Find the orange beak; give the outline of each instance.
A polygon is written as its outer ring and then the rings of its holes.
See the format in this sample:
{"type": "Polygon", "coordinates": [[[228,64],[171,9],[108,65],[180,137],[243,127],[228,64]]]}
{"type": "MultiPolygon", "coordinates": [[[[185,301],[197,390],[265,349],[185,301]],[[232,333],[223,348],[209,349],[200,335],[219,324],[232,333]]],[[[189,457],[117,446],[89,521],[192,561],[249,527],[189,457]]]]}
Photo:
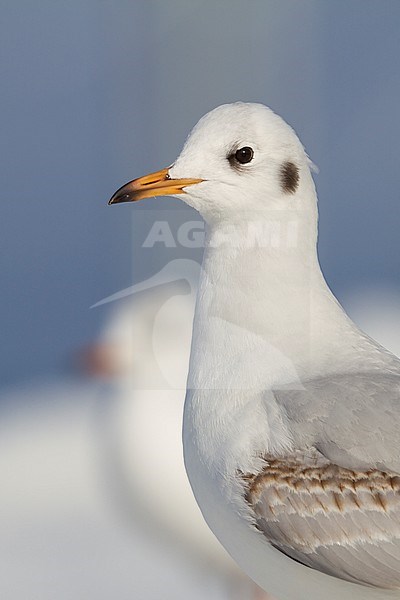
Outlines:
{"type": "Polygon", "coordinates": [[[109,205],[114,204],[139,200],[147,197],[151,197],[159,195],[166,195],[181,194],[185,193],[184,188],[191,185],[202,182],[202,179],[171,179],[168,174],[168,167],[161,170],[136,179],[119,188],[111,198],[108,203],[109,205]]]}

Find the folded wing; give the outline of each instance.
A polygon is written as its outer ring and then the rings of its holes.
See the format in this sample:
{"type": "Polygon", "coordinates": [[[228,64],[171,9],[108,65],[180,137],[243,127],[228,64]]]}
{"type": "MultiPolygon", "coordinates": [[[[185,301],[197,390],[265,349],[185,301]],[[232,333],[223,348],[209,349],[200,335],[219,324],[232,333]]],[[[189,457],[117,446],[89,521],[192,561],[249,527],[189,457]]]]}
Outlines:
{"type": "Polygon", "coordinates": [[[286,388],[274,391],[277,401],[286,413],[294,441],[294,451],[288,456],[265,456],[265,464],[260,472],[245,476],[246,498],[252,510],[258,528],[274,546],[297,561],[326,573],[351,581],[384,588],[400,588],[400,375],[393,373],[383,374],[345,374],[312,380],[296,390],[286,388]]]}

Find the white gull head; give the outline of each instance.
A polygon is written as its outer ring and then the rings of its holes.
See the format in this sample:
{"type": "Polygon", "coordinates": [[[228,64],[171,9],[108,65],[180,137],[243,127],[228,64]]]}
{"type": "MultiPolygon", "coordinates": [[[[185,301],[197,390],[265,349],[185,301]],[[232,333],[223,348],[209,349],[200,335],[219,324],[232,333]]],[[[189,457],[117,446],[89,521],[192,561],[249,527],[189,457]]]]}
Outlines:
{"type": "Polygon", "coordinates": [[[203,116],[191,132],[180,155],[168,172],[172,180],[194,178],[202,181],[184,188],[184,194],[180,198],[195,209],[210,223],[220,219],[232,221],[254,212],[278,210],[294,210],[301,197],[301,210],[311,211],[311,218],[316,217],[316,197],[310,171],[311,164],[300,141],[291,127],[270,109],[260,104],[238,102],[220,106],[203,116]]]}

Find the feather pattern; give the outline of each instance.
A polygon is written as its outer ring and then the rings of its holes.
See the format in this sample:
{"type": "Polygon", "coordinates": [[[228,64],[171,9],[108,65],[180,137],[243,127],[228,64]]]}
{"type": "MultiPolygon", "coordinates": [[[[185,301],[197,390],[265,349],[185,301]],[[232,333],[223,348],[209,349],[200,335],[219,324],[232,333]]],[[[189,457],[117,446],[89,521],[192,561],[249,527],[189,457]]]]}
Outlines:
{"type": "Polygon", "coordinates": [[[315,450],[304,454],[298,453],[280,458],[266,456],[264,468],[256,475],[245,475],[246,499],[255,515],[257,527],[276,548],[300,562],[329,574],[360,583],[390,588],[400,587],[400,478],[397,474],[373,470],[359,472],[333,465],[315,450]]]}
{"type": "Polygon", "coordinates": [[[400,588],[400,459],[399,455],[400,437],[398,422],[400,391],[400,375],[393,370],[387,373],[364,373],[342,374],[308,381],[298,389],[282,388],[274,392],[275,398],[287,417],[294,444],[294,451],[281,455],[265,455],[262,470],[244,476],[246,500],[251,509],[257,527],[271,544],[289,556],[307,566],[349,581],[386,588],[400,588]]]}

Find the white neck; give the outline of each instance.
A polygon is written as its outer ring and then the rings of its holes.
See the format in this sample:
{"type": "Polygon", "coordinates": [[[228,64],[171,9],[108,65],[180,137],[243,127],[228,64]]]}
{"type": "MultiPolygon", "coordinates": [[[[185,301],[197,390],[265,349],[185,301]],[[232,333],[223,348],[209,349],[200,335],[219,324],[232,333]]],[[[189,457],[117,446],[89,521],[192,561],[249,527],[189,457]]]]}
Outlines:
{"type": "MultiPolygon", "coordinates": [[[[312,374],[307,372],[311,363],[315,370],[324,358],[320,353],[320,340],[333,336],[337,337],[337,331],[351,328],[350,322],[328,288],[319,267],[316,251],[316,229],[309,218],[287,220],[287,214],[276,214],[272,235],[269,239],[265,234],[263,248],[249,240],[254,232],[254,222],[243,221],[224,227],[209,228],[195,314],[189,387],[230,389],[236,385],[257,389],[312,374]],[[256,372],[254,361],[260,362],[259,380],[253,379],[256,372]],[[220,364],[222,356],[226,369],[220,364]]],[[[256,226],[262,232],[263,222],[258,219],[256,226]]],[[[265,222],[266,232],[271,229],[271,220],[265,222]]]]}
{"type": "MultiPolygon", "coordinates": [[[[355,348],[361,334],[344,313],[327,286],[319,267],[316,251],[316,224],[309,214],[304,213],[298,218],[296,235],[289,239],[282,232],[281,239],[267,240],[263,247],[249,243],[248,225],[244,220],[229,225],[228,231],[220,224],[209,229],[197,299],[184,420],[184,438],[185,452],[188,462],[200,460],[213,473],[228,473],[239,467],[245,472],[252,466],[246,461],[253,460],[254,452],[290,447],[290,436],[270,389],[281,384],[295,383],[330,371],[332,363],[345,369],[357,354],[355,348]],[[245,410],[251,404],[251,410],[245,410]]],[[[274,218],[288,224],[287,214],[275,213],[274,218]]]]}

